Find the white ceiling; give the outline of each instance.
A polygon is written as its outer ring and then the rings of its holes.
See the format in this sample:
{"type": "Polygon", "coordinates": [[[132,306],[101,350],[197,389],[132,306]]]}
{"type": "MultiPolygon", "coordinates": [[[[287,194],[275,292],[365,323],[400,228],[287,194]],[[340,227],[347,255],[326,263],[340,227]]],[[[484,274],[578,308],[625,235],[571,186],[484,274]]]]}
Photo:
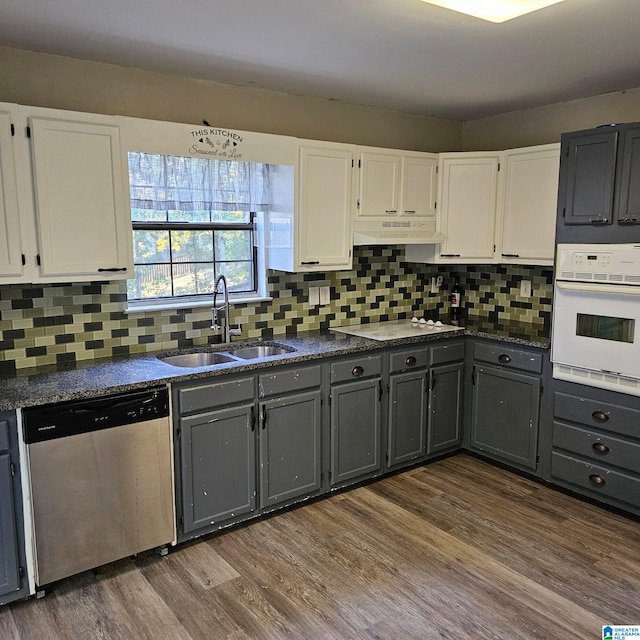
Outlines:
{"type": "Polygon", "coordinates": [[[636,0],[569,0],[502,24],[490,23],[413,0],[0,0],[0,44],[4,45],[238,85],[385,108],[414,114],[464,120],[640,86],[640,2],[636,0]]]}

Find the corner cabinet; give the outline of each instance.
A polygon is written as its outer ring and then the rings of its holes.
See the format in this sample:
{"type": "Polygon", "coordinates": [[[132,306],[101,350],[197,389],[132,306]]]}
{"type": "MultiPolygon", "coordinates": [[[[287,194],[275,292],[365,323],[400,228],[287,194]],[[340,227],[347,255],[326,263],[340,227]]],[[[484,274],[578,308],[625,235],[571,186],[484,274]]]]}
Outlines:
{"type": "Polygon", "coordinates": [[[354,154],[353,147],[310,142],[302,145],[299,151],[299,168],[297,245],[298,249],[295,261],[295,270],[300,272],[350,269],[352,265],[352,230],[351,213],[354,206],[354,154]]]}
{"type": "Polygon", "coordinates": [[[132,241],[126,161],[119,143],[119,130],[113,117],[30,107],[0,105],[0,153],[2,164],[2,211],[7,239],[11,238],[9,248],[0,243],[0,282],[47,282],[96,281],[130,277],[132,273],[132,241]],[[13,134],[8,138],[7,125],[13,134]]]}
{"type": "Polygon", "coordinates": [[[531,349],[509,347],[502,344],[476,340],[470,343],[472,348],[468,413],[469,421],[468,448],[510,465],[531,472],[536,472],[538,468],[538,439],[542,382],[543,357],[541,352],[531,349]]]}
{"type": "Polygon", "coordinates": [[[640,239],[640,175],[640,123],[630,123],[568,133],[562,135],[560,182],[558,202],[557,242],[607,243],[628,242],[640,239]]]}
{"type": "Polygon", "coordinates": [[[560,146],[556,144],[513,149],[499,152],[440,153],[439,176],[439,220],[437,230],[446,237],[441,245],[408,245],[406,251],[407,261],[434,263],[482,263],[553,265],[560,146]]]}

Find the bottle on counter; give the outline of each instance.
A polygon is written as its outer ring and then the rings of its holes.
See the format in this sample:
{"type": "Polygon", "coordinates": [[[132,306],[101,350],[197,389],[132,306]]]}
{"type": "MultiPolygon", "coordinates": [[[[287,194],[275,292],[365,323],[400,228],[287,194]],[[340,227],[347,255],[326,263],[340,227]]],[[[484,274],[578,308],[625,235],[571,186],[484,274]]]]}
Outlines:
{"type": "Polygon", "coordinates": [[[458,280],[456,280],[454,285],[451,290],[450,297],[450,314],[452,319],[456,320],[460,318],[461,312],[461,302],[463,291],[458,280]]]}

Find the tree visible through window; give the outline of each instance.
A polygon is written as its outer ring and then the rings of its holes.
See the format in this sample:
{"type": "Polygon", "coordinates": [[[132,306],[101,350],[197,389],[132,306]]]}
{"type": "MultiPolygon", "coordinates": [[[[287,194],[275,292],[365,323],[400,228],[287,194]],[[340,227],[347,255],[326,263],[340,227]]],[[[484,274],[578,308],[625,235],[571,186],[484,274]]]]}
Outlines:
{"type": "Polygon", "coordinates": [[[170,297],[211,295],[216,277],[222,273],[226,276],[231,293],[254,293],[257,289],[257,268],[254,241],[255,215],[269,208],[269,164],[129,152],[129,168],[134,254],[134,277],[128,281],[128,296],[130,300],[166,299],[170,297]]]}

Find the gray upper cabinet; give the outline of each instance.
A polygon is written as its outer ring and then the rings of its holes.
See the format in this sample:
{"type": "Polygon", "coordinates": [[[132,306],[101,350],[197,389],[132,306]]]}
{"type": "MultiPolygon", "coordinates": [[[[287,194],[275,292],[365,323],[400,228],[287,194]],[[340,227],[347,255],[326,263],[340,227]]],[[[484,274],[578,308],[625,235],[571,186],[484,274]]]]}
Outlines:
{"type": "Polygon", "coordinates": [[[260,396],[273,395],[278,397],[261,401],[259,410],[260,416],[259,448],[260,466],[260,508],[273,507],[297,498],[310,496],[320,491],[322,478],[321,426],[322,422],[321,365],[279,371],[259,377],[260,396]]]}
{"type": "Polygon", "coordinates": [[[470,448],[497,459],[527,470],[537,470],[538,433],[540,409],[542,355],[536,352],[497,344],[475,342],[471,375],[471,388],[470,448]]]}
{"type": "Polygon", "coordinates": [[[382,356],[364,356],[330,364],[330,379],[332,383],[330,394],[331,409],[330,414],[331,446],[331,485],[335,486],[377,475],[382,469],[381,452],[382,404],[383,389],[381,380],[382,364],[382,356]]]}
{"type": "Polygon", "coordinates": [[[558,200],[558,220],[556,232],[556,242],[627,242],[636,240],[640,237],[637,233],[630,239],[629,226],[640,224],[640,123],[603,127],[591,130],[568,133],[562,136],[560,173],[558,200]]]}
{"type": "Polygon", "coordinates": [[[28,588],[22,567],[25,567],[24,548],[24,532],[21,505],[20,477],[18,463],[16,420],[13,412],[0,413],[0,605],[13,601],[27,595],[28,588]]]}

